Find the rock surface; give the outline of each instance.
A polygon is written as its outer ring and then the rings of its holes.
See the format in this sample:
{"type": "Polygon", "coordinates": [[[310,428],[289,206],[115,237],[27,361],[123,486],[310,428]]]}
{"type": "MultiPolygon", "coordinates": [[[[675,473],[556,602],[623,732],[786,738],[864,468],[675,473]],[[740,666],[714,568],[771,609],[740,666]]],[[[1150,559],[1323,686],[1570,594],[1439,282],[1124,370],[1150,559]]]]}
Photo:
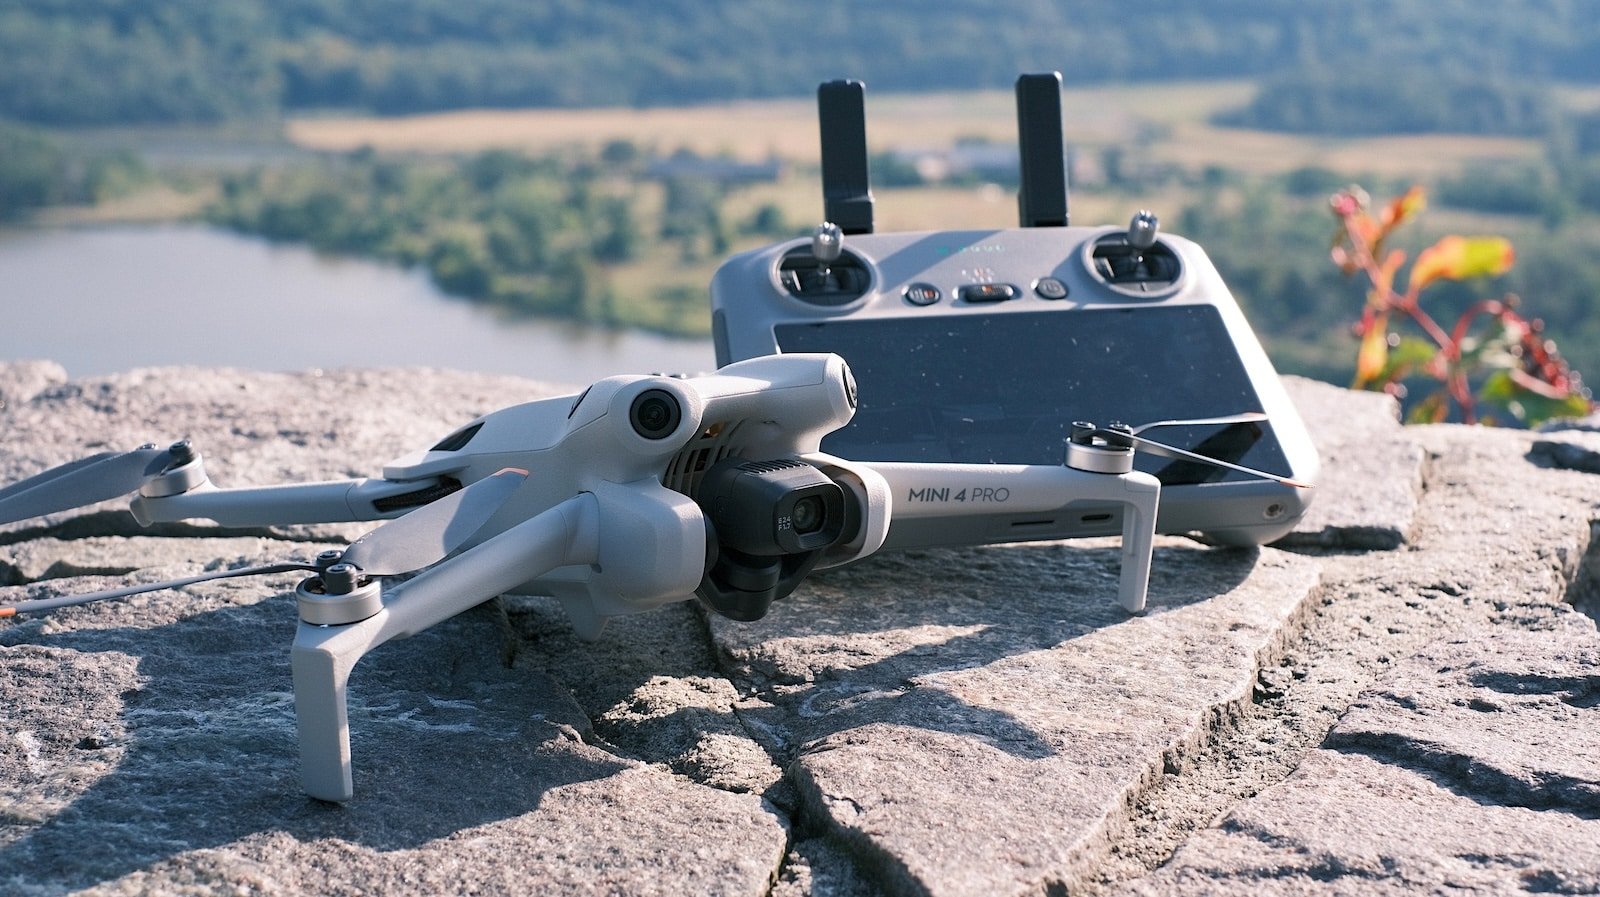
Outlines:
{"type": "Polygon", "coordinates": [[[1194,837],[1167,866],[1129,890],[1141,894],[1307,894],[1528,893],[1589,894],[1600,892],[1600,677],[1600,643],[1589,620],[1543,608],[1524,608],[1515,624],[1468,626],[1396,666],[1390,676],[1367,691],[1290,777],[1234,810],[1221,824],[1194,837]]]}
{"type": "Polygon", "coordinates": [[[1291,534],[1278,543],[1290,548],[1393,549],[1405,543],[1411,532],[1422,487],[1425,457],[1420,445],[1399,422],[1399,403],[1387,394],[1350,391],[1305,378],[1285,377],[1285,385],[1297,407],[1316,411],[1303,415],[1322,463],[1315,500],[1291,534]]]}
{"type": "MultiPolygon", "coordinates": [[[[1115,540],[886,554],[812,579],[758,624],[734,624],[684,603],[615,622],[598,643],[576,641],[554,601],[525,597],[487,605],[369,656],[351,681],[357,799],[336,808],[298,792],[287,649],[294,628],[293,575],[220,582],[0,623],[0,893],[555,893],[800,895],[1118,893],[1576,893],[1600,890],[1600,665],[1594,621],[1563,602],[1594,608],[1599,477],[1543,458],[1534,443],[1571,437],[1449,427],[1401,428],[1387,399],[1288,378],[1324,461],[1314,509],[1280,546],[1247,551],[1160,540],[1147,613],[1131,618],[1115,608],[1115,540]]],[[[238,485],[363,474],[493,408],[569,390],[515,379],[421,370],[278,374],[162,369],[76,382],[48,363],[0,364],[0,485],[85,453],[191,436],[216,481],[238,485]]],[[[0,603],[315,553],[362,530],[354,525],[272,528],[240,535],[198,523],[141,531],[116,503],[0,528],[0,603]]]]}

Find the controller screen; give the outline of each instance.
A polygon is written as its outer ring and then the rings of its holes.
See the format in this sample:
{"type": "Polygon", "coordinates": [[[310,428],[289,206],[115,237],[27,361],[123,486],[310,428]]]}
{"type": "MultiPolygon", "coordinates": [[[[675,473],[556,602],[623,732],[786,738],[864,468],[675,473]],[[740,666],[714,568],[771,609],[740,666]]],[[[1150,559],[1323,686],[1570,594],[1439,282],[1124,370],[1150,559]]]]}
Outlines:
{"type": "MultiPolygon", "coordinates": [[[[1159,420],[1200,418],[1263,410],[1215,307],[1201,306],[958,315],[921,318],[867,319],[778,324],[774,333],[782,352],[834,352],[847,359],[858,382],[860,407],[851,423],[823,439],[822,450],[855,461],[1062,464],[1072,421],[1087,420],[1103,426],[1116,420],[1136,426],[1159,420]]],[[[1143,436],[1213,457],[1286,475],[1291,471],[1267,423],[1155,428],[1143,436]]],[[[1168,485],[1250,478],[1211,466],[1140,453],[1136,465],[1168,485]]]]}

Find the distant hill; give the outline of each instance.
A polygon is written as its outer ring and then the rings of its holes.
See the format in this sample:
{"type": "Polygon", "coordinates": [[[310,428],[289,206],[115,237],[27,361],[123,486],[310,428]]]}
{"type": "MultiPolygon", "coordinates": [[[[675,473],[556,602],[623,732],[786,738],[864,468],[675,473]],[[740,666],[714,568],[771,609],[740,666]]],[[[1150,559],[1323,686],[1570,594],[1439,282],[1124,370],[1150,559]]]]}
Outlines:
{"type": "MultiPolygon", "coordinates": [[[[148,4],[121,0],[0,0],[0,117],[53,125],[213,121],[331,108],[392,114],[466,107],[648,105],[801,94],[833,76],[861,77],[875,90],[904,91],[1008,86],[1019,72],[1060,68],[1071,83],[1122,80],[1286,76],[1292,103],[1307,73],[1358,73],[1369,81],[1396,70],[1479,79],[1600,81],[1600,15],[1578,0],[1529,0],[1509,5],[1467,0],[1219,0],[1190,4],[1041,0],[813,0],[470,0],[194,0],[148,4]]],[[[1297,113],[1258,109],[1258,117],[1293,128],[1297,113]]]]}

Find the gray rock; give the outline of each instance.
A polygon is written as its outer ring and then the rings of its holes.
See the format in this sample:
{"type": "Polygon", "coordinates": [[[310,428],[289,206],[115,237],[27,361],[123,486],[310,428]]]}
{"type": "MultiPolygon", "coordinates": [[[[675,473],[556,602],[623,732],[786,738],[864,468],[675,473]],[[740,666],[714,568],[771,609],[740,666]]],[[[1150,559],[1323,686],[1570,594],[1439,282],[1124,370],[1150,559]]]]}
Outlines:
{"type": "Polygon", "coordinates": [[[853,859],[827,840],[818,838],[800,841],[793,845],[786,863],[773,887],[770,897],[877,897],[884,892],[860,874],[853,859]]]}
{"type": "Polygon", "coordinates": [[[207,560],[243,557],[266,557],[278,560],[310,561],[324,546],[253,537],[182,539],[135,536],[131,537],[93,537],[78,539],[42,538],[0,546],[0,584],[20,584],[63,577],[124,574],[147,567],[188,566],[187,576],[199,572],[207,560]]]}
{"type": "MultiPolygon", "coordinates": [[[[760,797],[706,788],[590,744],[589,721],[561,685],[544,674],[502,663],[504,628],[491,605],[374,652],[357,668],[350,691],[357,798],[339,808],[312,800],[299,792],[288,650],[295,624],[291,575],[203,586],[78,608],[0,628],[0,682],[7,695],[0,716],[0,891],[49,895],[86,887],[118,892],[417,894],[450,892],[762,894],[776,873],[787,842],[786,824],[760,797]]],[[[107,580],[84,579],[0,590],[0,600],[14,601],[47,588],[95,589],[107,580]]],[[[133,578],[170,576],[172,569],[151,568],[133,578]]]]}
{"type": "Polygon", "coordinates": [[[1346,390],[1322,382],[1296,377],[1282,378],[1315,443],[1323,466],[1313,503],[1294,531],[1277,543],[1284,547],[1301,547],[1387,550],[1401,546],[1410,535],[1422,483],[1424,452],[1399,421],[1399,403],[1387,394],[1346,390]]]}
{"type": "Polygon", "coordinates": [[[1317,563],[1273,550],[1206,549],[1167,539],[1157,551],[1147,614],[1131,618],[1114,604],[1117,550],[1062,543],[885,555],[816,577],[759,623],[741,625],[713,619],[712,636],[733,663],[736,684],[758,690],[770,707],[742,710],[747,723],[793,753],[790,765],[806,815],[861,856],[890,893],[1013,894],[1074,885],[1093,866],[1128,802],[1150,778],[1205,738],[1209,727],[1246,704],[1261,666],[1274,663],[1317,587],[1317,563]]]}
{"type": "MultiPolygon", "coordinates": [[[[1539,459],[1534,442],[1572,438],[1459,427],[1400,428],[1389,399],[1288,378],[1325,460],[1317,502],[1289,545],[1312,547],[1317,557],[1159,542],[1148,614],[1130,619],[1115,607],[1116,539],[892,554],[815,577],[759,624],[734,624],[682,604],[614,622],[598,643],[577,642],[554,601],[525,597],[487,605],[364,659],[352,683],[358,799],[338,809],[299,795],[287,661],[294,576],[214,583],[0,625],[0,893],[669,893],[865,895],[1135,890],[1140,893],[1372,893],[1595,889],[1593,690],[1593,625],[1552,605],[1600,606],[1595,478],[1539,459]]],[[[222,485],[364,475],[485,410],[563,390],[507,378],[423,371],[275,374],[161,369],[74,383],[49,370],[0,365],[0,483],[96,449],[192,435],[222,485]]],[[[209,524],[138,531],[125,516],[94,509],[0,530],[0,577],[31,583],[0,589],[1,602],[286,557],[354,537],[352,527],[290,528],[227,537],[209,524]]]]}
{"type": "Polygon", "coordinates": [[[25,360],[21,361],[0,361],[0,411],[23,404],[48,387],[56,386],[67,382],[68,376],[64,368],[56,362],[41,360],[25,360]]]}
{"type": "Polygon", "coordinates": [[[1210,807],[1209,815],[1196,815],[1180,850],[1145,859],[1146,875],[1126,871],[1099,893],[1183,894],[1588,893],[1597,886],[1592,794],[1596,777],[1592,688],[1596,641],[1592,621],[1560,606],[1591,591],[1600,545],[1592,537],[1597,498],[1593,476],[1541,467],[1527,460],[1532,433],[1439,425],[1413,431],[1433,458],[1411,545],[1405,551],[1324,558],[1325,603],[1306,630],[1282,698],[1270,701],[1218,747],[1244,755],[1213,757],[1198,776],[1177,775],[1157,791],[1179,795],[1155,808],[1210,807]],[[1208,803],[1188,790],[1231,789],[1234,800],[1208,803]],[[1265,764],[1287,742],[1303,745],[1265,764]],[[1227,781],[1243,769],[1245,782],[1227,781]]]}
{"type": "Polygon", "coordinates": [[[747,735],[733,713],[738,696],[731,683],[719,677],[682,678],[655,676],[633,692],[628,699],[601,713],[594,725],[612,741],[630,745],[637,754],[670,758],[669,765],[699,782],[730,791],[763,793],[780,781],[781,774],[763,749],[747,735]]]}
{"type": "Polygon", "coordinates": [[[509,623],[519,639],[518,665],[542,672],[566,684],[593,723],[597,737],[619,753],[662,765],[701,784],[729,791],[759,793],[786,809],[794,803],[780,771],[761,744],[754,740],[736,714],[742,699],[730,682],[718,673],[715,658],[706,641],[704,620],[686,603],[667,605],[647,613],[613,620],[597,642],[576,640],[562,611],[553,599],[519,596],[505,600],[509,623]]]}
{"type": "Polygon", "coordinates": [[[1600,758],[1600,643],[1591,621],[1572,612],[1521,610],[1513,621],[1468,627],[1400,664],[1389,678],[1363,695],[1330,735],[1324,748],[1312,751],[1288,779],[1240,806],[1216,827],[1196,835],[1166,866],[1127,889],[1132,894],[1416,894],[1595,893],[1600,890],[1600,758]]]}
{"type": "Polygon", "coordinates": [[[1570,612],[1537,614],[1524,611],[1519,626],[1474,626],[1432,645],[1400,664],[1387,682],[1360,697],[1324,743],[1327,748],[1348,753],[1359,753],[1435,776],[1456,791],[1485,803],[1558,810],[1600,820],[1600,643],[1591,620],[1570,612]]]}

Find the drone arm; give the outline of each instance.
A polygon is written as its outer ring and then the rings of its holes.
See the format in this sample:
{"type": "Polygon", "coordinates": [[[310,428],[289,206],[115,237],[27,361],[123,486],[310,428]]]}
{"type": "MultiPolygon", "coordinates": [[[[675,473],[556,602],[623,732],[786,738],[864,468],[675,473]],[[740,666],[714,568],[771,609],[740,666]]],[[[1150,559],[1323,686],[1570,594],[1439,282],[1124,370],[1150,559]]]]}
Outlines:
{"type": "Polygon", "coordinates": [[[874,462],[865,466],[882,475],[892,493],[894,520],[961,518],[986,511],[1012,513],[1055,513],[1075,502],[1113,502],[1123,505],[1123,536],[1118,601],[1127,610],[1134,613],[1144,609],[1161,484],[1156,478],[1143,472],[1099,473],[1063,467],[986,464],[955,464],[874,462]]]}
{"type": "Polygon", "coordinates": [[[598,502],[585,492],[538,515],[388,591],[382,610],[368,619],[346,625],[320,626],[301,621],[291,653],[304,789],[311,796],[330,801],[349,800],[353,791],[347,712],[346,687],[351,670],[364,654],[389,640],[416,634],[489,598],[565,565],[594,563],[598,555],[598,502]]]}
{"type": "Polygon", "coordinates": [[[439,480],[399,481],[384,479],[353,479],[347,480],[258,487],[219,489],[207,483],[189,491],[158,497],[140,494],[133,499],[130,510],[142,525],[191,519],[209,519],[227,527],[370,521],[391,518],[439,496],[439,480]],[[376,502],[391,500],[395,506],[380,510],[376,502]],[[405,501],[406,496],[416,495],[416,502],[405,501]]]}

